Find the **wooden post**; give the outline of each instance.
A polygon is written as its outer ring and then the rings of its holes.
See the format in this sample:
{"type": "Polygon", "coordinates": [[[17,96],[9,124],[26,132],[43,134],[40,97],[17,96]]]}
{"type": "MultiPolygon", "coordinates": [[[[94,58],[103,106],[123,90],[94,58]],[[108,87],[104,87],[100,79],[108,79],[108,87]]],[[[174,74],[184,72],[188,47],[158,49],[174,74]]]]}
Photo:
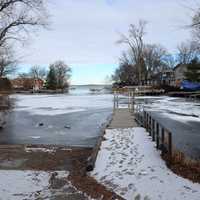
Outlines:
{"type": "Polygon", "coordinates": [[[146,111],[146,129],[148,129],[148,120],[147,122],[148,118],[147,120],[148,114],[146,111]]]}
{"type": "Polygon", "coordinates": [[[165,132],[164,128],[162,128],[161,133],[161,146],[162,144],[161,154],[164,155],[164,144],[165,136],[165,132]]]}
{"type": "Polygon", "coordinates": [[[130,112],[130,93],[128,89],[128,108],[130,112]]]}
{"type": "Polygon", "coordinates": [[[143,116],[143,120],[144,118],[143,123],[144,128],[146,128],[146,112],[144,110],[143,116]]]}
{"type": "Polygon", "coordinates": [[[161,144],[164,145],[164,140],[165,132],[164,128],[162,128],[161,137],[161,144]]]}
{"type": "Polygon", "coordinates": [[[152,131],[152,140],[155,141],[155,120],[153,118],[152,131]]]}
{"type": "Polygon", "coordinates": [[[134,114],[135,108],[135,102],[133,93],[132,92],[133,97],[132,95],[132,111],[134,114]]]}
{"type": "Polygon", "coordinates": [[[171,160],[172,156],[172,134],[170,131],[168,134],[168,148],[170,160],[171,160]]]}
{"type": "Polygon", "coordinates": [[[149,114],[147,112],[146,121],[146,129],[148,133],[149,127],[149,114]]]}
{"type": "Polygon", "coordinates": [[[152,129],[151,125],[152,117],[150,115],[149,122],[149,134],[151,137],[151,130],[152,132],[151,128],[152,129]]]}
{"type": "Polygon", "coordinates": [[[159,125],[160,124],[156,123],[156,148],[159,149],[159,125]]]}

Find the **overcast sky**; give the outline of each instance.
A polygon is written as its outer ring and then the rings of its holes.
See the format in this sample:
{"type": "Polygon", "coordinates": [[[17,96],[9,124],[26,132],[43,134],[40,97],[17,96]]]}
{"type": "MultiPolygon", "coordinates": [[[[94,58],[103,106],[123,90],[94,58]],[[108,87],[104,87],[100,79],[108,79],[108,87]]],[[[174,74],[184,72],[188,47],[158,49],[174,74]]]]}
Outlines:
{"type": "Polygon", "coordinates": [[[192,7],[191,0],[132,0],[51,0],[48,4],[48,8],[50,15],[50,30],[41,30],[33,39],[31,43],[23,49],[22,54],[25,56],[22,63],[23,69],[28,69],[29,66],[37,64],[45,66],[52,62],[59,59],[63,60],[72,67],[72,84],[103,83],[107,74],[108,76],[114,71],[117,66],[119,57],[121,52],[126,47],[117,45],[116,42],[119,38],[119,33],[127,33],[129,24],[137,23],[140,18],[148,21],[147,32],[145,39],[148,43],[160,43],[166,47],[169,51],[175,52],[178,43],[189,38],[189,31],[181,28],[190,22],[191,10],[187,7],[192,7]]]}

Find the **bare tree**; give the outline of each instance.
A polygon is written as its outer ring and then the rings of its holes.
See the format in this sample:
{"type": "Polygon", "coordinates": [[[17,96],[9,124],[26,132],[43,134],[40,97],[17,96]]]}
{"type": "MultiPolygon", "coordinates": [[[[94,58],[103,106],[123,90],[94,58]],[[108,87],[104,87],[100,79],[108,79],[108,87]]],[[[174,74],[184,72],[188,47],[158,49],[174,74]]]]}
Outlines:
{"type": "Polygon", "coordinates": [[[25,35],[26,35],[31,31],[35,30],[35,28],[47,25],[47,15],[44,4],[44,0],[0,0],[0,46],[4,45],[6,43],[11,40],[15,40],[22,41],[25,39],[25,35]]]}
{"type": "Polygon", "coordinates": [[[195,58],[199,56],[199,47],[197,43],[193,41],[189,41],[185,42],[182,42],[178,47],[178,57],[177,59],[180,64],[188,64],[195,58]]]}
{"type": "Polygon", "coordinates": [[[124,51],[119,59],[119,67],[114,71],[116,72],[112,75],[112,79],[114,83],[114,84],[123,86],[128,85],[134,85],[139,84],[138,79],[138,74],[136,64],[132,62],[132,59],[130,54],[129,54],[130,52],[125,53],[124,51]]]}
{"type": "Polygon", "coordinates": [[[138,75],[139,83],[141,83],[142,77],[143,59],[144,41],[145,30],[147,23],[146,21],[142,20],[140,20],[138,24],[139,25],[135,25],[131,24],[129,28],[129,35],[127,36],[123,34],[121,34],[121,39],[117,42],[119,43],[123,43],[128,45],[132,52],[133,60],[135,63],[138,69],[138,75]]]}
{"type": "Polygon", "coordinates": [[[10,47],[4,45],[4,47],[0,47],[0,77],[3,77],[11,74],[15,72],[17,68],[17,63],[18,63],[16,59],[14,57],[14,53],[10,47]]]}
{"type": "Polygon", "coordinates": [[[40,79],[44,80],[46,76],[46,73],[47,75],[46,69],[36,65],[32,67],[31,66],[30,72],[31,73],[29,73],[32,78],[36,79],[40,79]]]}
{"type": "Polygon", "coordinates": [[[165,65],[164,59],[167,54],[167,50],[162,46],[158,44],[149,44],[145,46],[143,55],[144,55],[145,62],[146,66],[146,72],[148,73],[146,74],[150,76],[163,70],[164,67],[165,69],[166,63],[165,65]]]}

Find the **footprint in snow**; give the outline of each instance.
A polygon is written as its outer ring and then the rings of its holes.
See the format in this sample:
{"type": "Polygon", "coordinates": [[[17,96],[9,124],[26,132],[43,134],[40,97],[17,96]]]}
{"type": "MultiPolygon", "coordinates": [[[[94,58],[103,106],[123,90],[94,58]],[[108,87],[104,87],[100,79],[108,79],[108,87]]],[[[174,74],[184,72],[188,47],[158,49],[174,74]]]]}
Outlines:
{"type": "Polygon", "coordinates": [[[185,189],[190,190],[192,189],[188,186],[184,186],[185,189]]]}
{"type": "Polygon", "coordinates": [[[127,193],[128,192],[128,188],[126,187],[122,188],[119,189],[121,190],[120,194],[123,193],[123,195],[127,193]]]}
{"type": "Polygon", "coordinates": [[[107,177],[108,176],[104,176],[100,178],[100,181],[104,181],[107,177]]]}
{"type": "Polygon", "coordinates": [[[128,185],[128,189],[132,189],[136,186],[135,185],[131,183],[131,184],[128,185]]]}
{"type": "Polygon", "coordinates": [[[157,179],[157,176],[153,176],[149,178],[152,179],[150,180],[157,179]]]}
{"type": "Polygon", "coordinates": [[[133,172],[132,172],[129,171],[124,174],[129,175],[131,176],[136,174],[133,172]]]}
{"type": "Polygon", "coordinates": [[[121,160],[119,162],[120,164],[124,164],[122,163],[125,161],[121,160]]]}

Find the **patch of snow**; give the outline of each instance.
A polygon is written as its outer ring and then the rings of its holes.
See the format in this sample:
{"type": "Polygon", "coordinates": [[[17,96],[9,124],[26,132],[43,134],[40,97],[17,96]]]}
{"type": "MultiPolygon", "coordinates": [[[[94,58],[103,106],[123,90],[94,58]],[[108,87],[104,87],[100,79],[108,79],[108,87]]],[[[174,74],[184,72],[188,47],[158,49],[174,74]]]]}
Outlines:
{"type": "Polygon", "coordinates": [[[142,128],[134,128],[130,129],[122,129],[106,130],[105,139],[102,144],[101,149],[98,155],[95,168],[91,175],[101,183],[113,190],[127,200],[139,199],[164,200],[200,200],[200,184],[196,184],[175,174],[169,169],[167,168],[165,163],[160,156],[160,152],[156,150],[155,145],[148,136],[148,133],[142,128]]]}
{"type": "Polygon", "coordinates": [[[32,152],[43,152],[54,153],[56,150],[53,148],[49,149],[51,148],[40,148],[26,147],[25,150],[27,153],[32,152]]]}
{"type": "MultiPolygon", "coordinates": [[[[10,171],[4,170],[0,170],[0,197],[3,197],[3,200],[20,200],[24,199],[35,200],[37,196],[38,197],[43,198],[41,197],[47,196],[52,193],[51,192],[49,186],[50,176],[51,178],[51,173],[47,172],[37,171],[22,171],[8,170],[10,171]],[[42,195],[42,191],[44,192],[42,195]]],[[[58,173],[59,177],[66,177],[68,176],[68,172],[62,171],[60,171],[56,173],[58,173]]]]}
{"type": "Polygon", "coordinates": [[[75,188],[67,179],[70,172],[64,171],[49,172],[41,171],[28,171],[6,170],[0,170],[0,199],[5,200],[25,200],[48,199],[68,199],[70,195],[81,194],[86,199],[90,200],[94,200],[75,188]],[[52,180],[52,175],[56,173],[55,180],[52,180]]]}

